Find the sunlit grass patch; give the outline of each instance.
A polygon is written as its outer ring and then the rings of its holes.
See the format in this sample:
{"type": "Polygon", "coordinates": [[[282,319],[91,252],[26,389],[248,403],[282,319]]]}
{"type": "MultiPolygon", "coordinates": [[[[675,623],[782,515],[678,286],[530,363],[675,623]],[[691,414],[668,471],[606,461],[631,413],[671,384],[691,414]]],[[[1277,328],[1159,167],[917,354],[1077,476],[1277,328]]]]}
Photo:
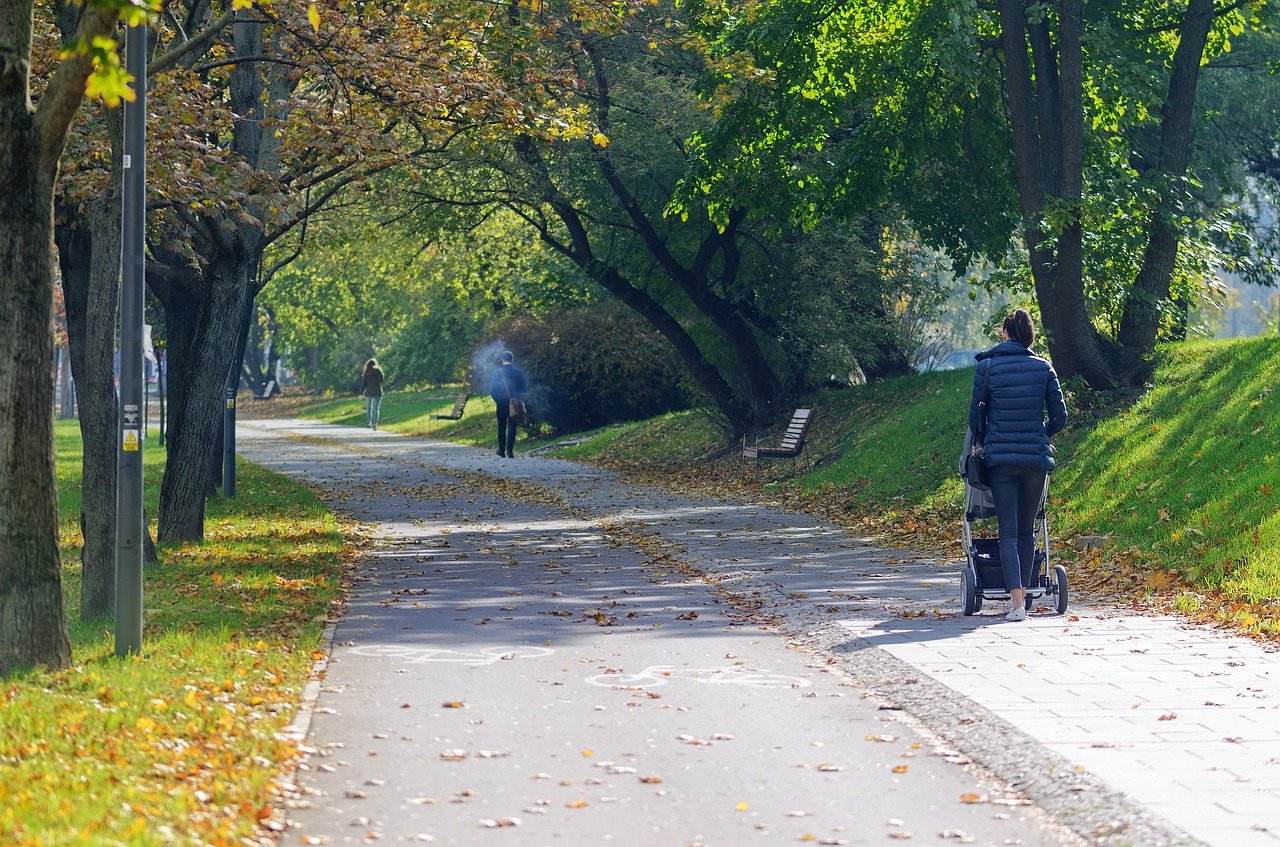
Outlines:
{"type": "MultiPolygon", "coordinates": [[[[60,499],[64,527],[76,530],[63,552],[74,666],[61,672],[35,671],[0,678],[0,839],[7,843],[58,844],[234,844],[251,835],[272,812],[272,783],[295,752],[293,743],[279,734],[292,718],[307,678],[322,621],[341,588],[343,538],[332,516],[305,487],[242,460],[235,500],[210,500],[205,542],[161,550],[162,564],[145,572],[145,628],[142,654],[122,660],[114,657],[110,621],[78,621],[78,435],[74,424],[58,424],[60,499]]],[[[152,515],[164,454],[150,442],[147,454],[147,495],[152,515]]]]}

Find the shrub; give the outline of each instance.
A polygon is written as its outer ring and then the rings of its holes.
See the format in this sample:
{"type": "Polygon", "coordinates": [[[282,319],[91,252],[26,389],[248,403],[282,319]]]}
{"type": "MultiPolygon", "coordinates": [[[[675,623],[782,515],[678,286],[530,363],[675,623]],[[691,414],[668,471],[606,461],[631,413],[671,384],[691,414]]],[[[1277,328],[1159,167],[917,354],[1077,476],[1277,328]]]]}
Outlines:
{"type": "Polygon", "coordinates": [[[487,391],[498,352],[511,350],[530,381],[527,399],[531,428],[545,422],[557,433],[579,431],[618,421],[640,419],[689,406],[681,385],[683,373],[667,342],[638,317],[607,303],[554,310],[538,316],[526,313],[513,316],[495,327],[492,340],[476,351],[473,383],[478,391],[487,391]]]}

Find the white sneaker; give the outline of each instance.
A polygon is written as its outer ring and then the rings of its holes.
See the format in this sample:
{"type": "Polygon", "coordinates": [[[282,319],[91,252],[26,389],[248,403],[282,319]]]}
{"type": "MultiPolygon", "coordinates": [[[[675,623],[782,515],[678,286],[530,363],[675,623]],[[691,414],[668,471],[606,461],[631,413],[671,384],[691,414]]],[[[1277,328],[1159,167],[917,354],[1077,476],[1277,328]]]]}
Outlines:
{"type": "Polygon", "coordinates": [[[1024,621],[1027,616],[1025,608],[1020,605],[1013,608],[1006,614],[1005,619],[1008,621],[1024,621]]]}

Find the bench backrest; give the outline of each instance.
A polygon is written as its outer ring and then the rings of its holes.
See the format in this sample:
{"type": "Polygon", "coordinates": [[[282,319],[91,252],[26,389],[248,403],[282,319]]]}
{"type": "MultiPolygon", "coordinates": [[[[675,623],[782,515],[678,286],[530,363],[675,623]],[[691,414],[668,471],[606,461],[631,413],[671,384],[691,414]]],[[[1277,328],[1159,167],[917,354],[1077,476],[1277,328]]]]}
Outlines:
{"type": "Polygon", "coordinates": [[[464,409],[465,405],[469,398],[469,393],[463,392],[457,395],[453,409],[452,414],[456,416],[460,416],[464,409]]]}
{"type": "Polygon", "coordinates": [[[801,445],[807,433],[812,417],[812,409],[796,409],[779,446],[782,449],[796,449],[801,445]]]}

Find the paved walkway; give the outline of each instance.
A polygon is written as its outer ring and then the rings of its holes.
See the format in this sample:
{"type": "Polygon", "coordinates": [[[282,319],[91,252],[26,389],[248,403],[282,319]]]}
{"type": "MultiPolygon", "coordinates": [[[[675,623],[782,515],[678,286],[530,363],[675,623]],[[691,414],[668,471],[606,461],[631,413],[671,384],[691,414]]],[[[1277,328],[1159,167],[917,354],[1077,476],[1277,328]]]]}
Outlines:
{"type": "MultiPolygon", "coordinates": [[[[868,698],[909,728],[937,732],[953,747],[945,758],[977,761],[1086,837],[1101,843],[1144,845],[1205,843],[1225,847],[1280,845],[1280,694],[1280,656],[1250,642],[1162,618],[1137,617],[1079,607],[1066,617],[1039,613],[1023,624],[1004,624],[995,610],[967,619],[956,614],[957,564],[868,547],[845,533],[807,517],[746,505],[680,497],[622,482],[611,474],[555,459],[502,460],[478,449],[295,421],[246,423],[243,446],[247,456],[330,485],[357,474],[361,461],[339,467],[344,452],[383,468],[408,464],[492,490],[455,521],[488,521],[510,534],[511,497],[535,500],[539,491],[573,521],[538,526],[543,545],[580,548],[570,533],[609,530],[605,543],[645,549],[648,582],[687,593],[677,608],[703,612],[722,629],[746,623],[742,608],[771,613],[802,657],[829,656],[814,669],[771,653],[752,659],[752,672],[817,681],[850,673],[868,698]],[[705,574],[714,594],[682,570],[690,566],[705,574]],[[307,445],[302,454],[281,444],[307,445]]],[[[385,523],[382,534],[423,544],[421,519],[385,523]]],[[[662,676],[665,660],[650,660],[639,673],[627,662],[625,690],[644,690],[644,676],[662,676]]],[[[403,509],[421,508],[422,494],[404,488],[403,509]]],[[[580,565],[561,569],[559,577],[585,579],[580,565]]],[[[851,795],[832,785],[846,808],[851,795]]],[[[846,821],[835,825],[869,839],[846,821]]],[[[880,820],[875,838],[889,838],[880,820]]]]}

